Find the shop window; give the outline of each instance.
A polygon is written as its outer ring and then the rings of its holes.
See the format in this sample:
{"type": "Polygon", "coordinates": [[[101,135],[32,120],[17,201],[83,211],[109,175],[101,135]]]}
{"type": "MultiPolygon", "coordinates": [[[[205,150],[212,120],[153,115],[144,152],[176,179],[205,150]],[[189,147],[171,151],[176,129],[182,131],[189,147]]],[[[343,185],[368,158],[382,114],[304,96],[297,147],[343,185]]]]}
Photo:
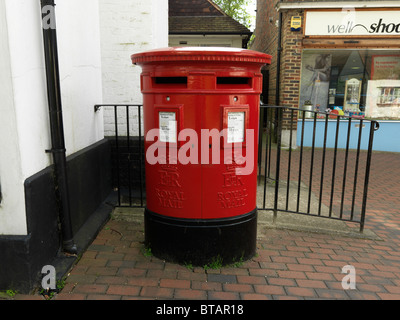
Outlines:
{"type": "Polygon", "coordinates": [[[311,104],[315,110],[328,111],[336,110],[341,114],[378,119],[400,119],[400,56],[399,51],[389,50],[316,50],[304,49],[302,57],[300,99],[300,107],[311,104]]]}

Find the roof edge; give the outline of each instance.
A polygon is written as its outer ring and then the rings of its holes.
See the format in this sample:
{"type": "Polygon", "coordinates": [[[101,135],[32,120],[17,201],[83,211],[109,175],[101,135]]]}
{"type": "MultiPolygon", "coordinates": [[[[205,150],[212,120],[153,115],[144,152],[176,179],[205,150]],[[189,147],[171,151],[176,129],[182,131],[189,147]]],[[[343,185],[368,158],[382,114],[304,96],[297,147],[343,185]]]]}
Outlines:
{"type": "Polygon", "coordinates": [[[211,0],[207,0],[214,8],[215,6],[215,9],[222,13],[224,16],[228,16],[219,6],[212,1],[211,0]]]}

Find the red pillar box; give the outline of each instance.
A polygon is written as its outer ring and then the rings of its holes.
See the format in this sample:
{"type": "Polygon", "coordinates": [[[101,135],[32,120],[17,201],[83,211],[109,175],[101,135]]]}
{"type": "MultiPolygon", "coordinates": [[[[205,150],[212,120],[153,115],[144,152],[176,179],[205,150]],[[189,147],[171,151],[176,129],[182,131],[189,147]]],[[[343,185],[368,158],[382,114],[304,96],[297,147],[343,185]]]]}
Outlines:
{"type": "Polygon", "coordinates": [[[147,203],[145,211],[145,241],[155,256],[171,261],[196,265],[203,265],[216,259],[226,263],[250,258],[255,254],[257,227],[256,192],[259,112],[259,98],[262,88],[261,66],[271,62],[271,56],[250,50],[227,48],[199,48],[184,47],[159,49],[132,55],[132,63],[142,66],[141,87],[143,98],[146,163],[146,191],[147,203]]]}

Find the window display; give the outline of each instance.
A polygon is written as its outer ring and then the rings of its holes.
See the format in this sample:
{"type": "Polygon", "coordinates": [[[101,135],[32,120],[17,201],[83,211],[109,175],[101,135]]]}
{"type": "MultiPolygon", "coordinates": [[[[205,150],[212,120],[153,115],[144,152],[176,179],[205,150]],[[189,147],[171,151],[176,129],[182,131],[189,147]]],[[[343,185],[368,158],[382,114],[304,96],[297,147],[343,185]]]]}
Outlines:
{"type": "Polygon", "coordinates": [[[400,51],[390,50],[364,49],[360,50],[348,49],[327,50],[319,49],[304,49],[302,57],[300,97],[300,107],[311,103],[314,110],[325,112],[336,110],[345,115],[381,119],[400,119],[400,51]]]}

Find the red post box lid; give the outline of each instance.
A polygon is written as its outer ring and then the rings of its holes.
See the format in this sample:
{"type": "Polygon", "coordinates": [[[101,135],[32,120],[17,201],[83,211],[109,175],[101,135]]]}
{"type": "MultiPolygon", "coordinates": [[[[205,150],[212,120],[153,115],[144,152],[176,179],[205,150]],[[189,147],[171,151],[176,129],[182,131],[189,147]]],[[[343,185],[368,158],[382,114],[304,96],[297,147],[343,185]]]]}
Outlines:
{"type": "Polygon", "coordinates": [[[131,55],[132,63],[135,64],[143,64],[157,62],[161,63],[163,62],[194,61],[224,62],[222,61],[267,64],[271,64],[271,56],[267,54],[256,51],[246,49],[234,48],[212,47],[170,47],[166,48],[156,49],[131,55]]]}

